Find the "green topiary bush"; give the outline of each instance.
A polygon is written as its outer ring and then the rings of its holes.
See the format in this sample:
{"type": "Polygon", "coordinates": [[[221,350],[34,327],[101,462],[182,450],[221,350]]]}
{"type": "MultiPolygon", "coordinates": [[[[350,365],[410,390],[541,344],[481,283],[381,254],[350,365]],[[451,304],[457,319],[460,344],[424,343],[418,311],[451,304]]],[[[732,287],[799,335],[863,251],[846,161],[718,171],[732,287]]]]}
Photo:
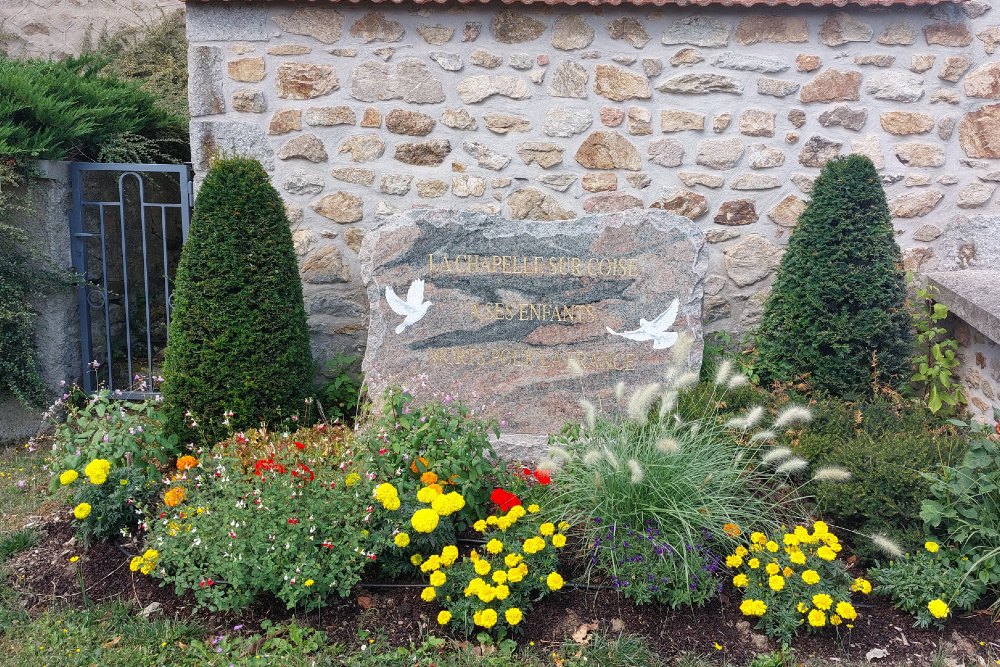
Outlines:
{"type": "Polygon", "coordinates": [[[911,340],[909,318],[904,306],[906,292],[899,247],[895,242],[891,218],[879,176],[869,158],[854,154],[827,163],[813,187],[810,201],[790,239],[761,323],[758,368],[763,381],[789,381],[805,375],[812,386],[840,397],[857,397],[871,394],[872,387],[879,384],[897,388],[906,383],[910,375],[911,340]]]}
{"type": "Polygon", "coordinates": [[[282,420],[300,412],[309,389],[313,370],[301,284],[288,222],[281,199],[260,164],[248,158],[218,159],[207,174],[198,196],[190,233],[178,266],[165,364],[163,395],[166,405],[168,432],[180,434],[182,440],[219,441],[232,432],[282,420]]]}

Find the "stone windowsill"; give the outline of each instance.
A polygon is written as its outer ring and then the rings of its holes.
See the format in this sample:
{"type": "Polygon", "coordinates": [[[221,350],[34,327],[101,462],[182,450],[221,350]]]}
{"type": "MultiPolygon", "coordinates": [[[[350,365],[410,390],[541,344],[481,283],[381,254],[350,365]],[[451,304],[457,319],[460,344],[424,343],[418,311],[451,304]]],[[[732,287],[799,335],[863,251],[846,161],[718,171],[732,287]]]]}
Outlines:
{"type": "Polygon", "coordinates": [[[960,270],[956,271],[927,273],[925,277],[929,285],[938,289],[936,300],[946,305],[953,314],[995,342],[1000,343],[1000,270],[960,270]]]}

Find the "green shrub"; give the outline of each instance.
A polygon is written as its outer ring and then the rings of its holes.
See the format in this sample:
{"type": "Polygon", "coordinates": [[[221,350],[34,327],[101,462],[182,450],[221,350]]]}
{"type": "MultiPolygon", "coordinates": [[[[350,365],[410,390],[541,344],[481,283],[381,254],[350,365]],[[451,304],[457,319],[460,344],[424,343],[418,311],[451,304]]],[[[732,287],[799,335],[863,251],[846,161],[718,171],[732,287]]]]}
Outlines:
{"type": "Polygon", "coordinates": [[[817,466],[839,466],[851,471],[851,480],[840,483],[815,481],[804,489],[815,495],[819,513],[839,526],[867,532],[886,532],[904,541],[913,537],[919,524],[920,502],[927,497],[930,484],[923,476],[961,457],[965,449],[964,438],[936,422],[924,411],[907,403],[894,403],[885,399],[849,405],[835,399],[819,401],[814,409],[815,419],[797,435],[792,448],[817,466]]]}
{"type": "Polygon", "coordinates": [[[970,576],[972,561],[930,540],[923,548],[890,561],[887,565],[874,568],[869,572],[876,586],[876,593],[890,597],[894,606],[916,617],[915,626],[923,628],[934,624],[941,628],[946,617],[932,615],[928,604],[934,599],[942,601],[952,610],[969,611],[984,592],[985,587],[975,576],[970,576]]]}
{"type": "Polygon", "coordinates": [[[153,564],[146,570],[173,587],[178,595],[191,591],[198,605],[213,610],[232,610],[246,607],[263,594],[271,594],[291,608],[313,609],[323,606],[331,592],[345,597],[360,580],[361,572],[379,550],[365,531],[373,483],[348,461],[308,447],[290,451],[282,458],[259,459],[251,473],[245,472],[241,461],[219,455],[208,457],[173,480],[169,488],[178,495],[165,502],[164,514],[152,523],[146,545],[152,550],[134,559],[132,566],[142,571],[144,562],[153,564]]]}
{"type": "Polygon", "coordinates": [[[155,495],[161,476],[147,477],[146,469],[135,466],[111,468],[104,483],[99,485],[87,482],[82,478],[75,486],[77,490],[73,499],[74,504],[87,503],[91,508],[91,513],[84,519],[75,521],[77,538],[83,545],[90,545],[97,541],[114,541],[118,538],[133,535],[144,517],[140,512],[147,508],[155,495]]]}
{"type": "Polygon", "coordinates": [[[99,59],[87,56],[59,61],[37,60],[13,60],[0,55],[0,156],[7,158],[95,161],[105,161],[106,150],[115,149],[114,158],[137,162],[184,162],[190,155],[187,123],[183,117],[162,108],[155,97],[135,83],[100,74],[104,63],[99,59]]]}
{"type": "Polygon", "coordinates": [[[183,249],[178,269],[164,370],[165,382],[163,388],[169,432],[211,443],[222,439],[232,432],[288,419],[301,410],[312,380],[313,368],[301,285],[289,224],[281,199],[258,161],[241,158],[217,160],[207,175],[198,196],[189,238],[183,249]]]}
{"type": "Polygon", "coordinates": [[[868,157],[852,155],[827,163],[811,191],[811,199],[792,234],[760,326],[758,370],[764,381],[791,381],[805,375],[812,386],[838,396],[851,398],[870,394],[875,384],[899,388],[909,379],[911,346],[900,250],[895,241],[891,218],[878,173],[868,157]]]}

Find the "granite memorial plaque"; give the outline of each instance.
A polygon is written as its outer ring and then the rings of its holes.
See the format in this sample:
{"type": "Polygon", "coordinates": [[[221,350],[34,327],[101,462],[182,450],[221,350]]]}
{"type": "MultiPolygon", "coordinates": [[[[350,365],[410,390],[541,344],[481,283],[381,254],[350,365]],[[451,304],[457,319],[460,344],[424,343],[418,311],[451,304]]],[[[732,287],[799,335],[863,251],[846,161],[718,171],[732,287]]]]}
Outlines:
{"type": "Polygon", "coordinates": [[[411,390],[419,399],[460,400],[500,422],[503,442],[517,449],[539,443],[565,424],[583,418],[579,399],[609,397],[620,380],[634,387],[659,380],[673,363],[696,370],[701,363],[703,283],[708,261],[702,234],[690,220],[664,211],[635,209],[559,223],[512,221],[498,216],[446,210],[421,209],[390,217],[367,234],[360,253],[371,313],[364,365],[370,393],[377,400],[387,386],[399,385],[411,390]],[[679,335],[688,335],[692,344],[682,346],[686,359],[673,359],[679,335]]]}

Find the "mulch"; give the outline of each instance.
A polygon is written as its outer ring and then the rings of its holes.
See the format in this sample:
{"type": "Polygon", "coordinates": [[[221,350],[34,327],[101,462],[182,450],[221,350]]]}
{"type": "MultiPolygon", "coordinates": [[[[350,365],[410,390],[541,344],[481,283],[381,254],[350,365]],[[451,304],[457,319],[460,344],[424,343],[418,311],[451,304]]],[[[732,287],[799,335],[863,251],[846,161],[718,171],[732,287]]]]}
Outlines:
{"type": "MultiPolygon", "coordinates": [[[[56,605],[83,605],[78,567],[82,572],[89,600],[94,603],[117,601],[133,606],[138,613],[156,603],[159,615],[203,625],[210,634],[233,634],[236,625],[244,635],[258,630],[263,620],[282,621],[292,617],[328,633],[330,640],[349,646],[361,646],[360,629],[384,638],[392,645],[405,646],[419,642],[429,629],[441,634],[434,621],[436,610],[419,599],[420,587],[358,587],[348,599],[333,599],[326,608],[307,614],[289,612],[277,600],[262,600],[250,608],[237,613],[210,613],[197,610],[192,595],[177,596],[154,579],[129,572],[129,555],[115,546],[100,543],[82,554],[69,521],[52,515],[36,523],[43,536],[36,546],[8,561],[12,584],[28,613],[36,614],[56,605]],[[78,564],[68,562],[73,555],[83,556],[78,564]]],[[[696,653],[722,663],[746,664],[757,654],[781,648],[754,630],[738,611],[739,600],[724,593],[703,608],[673,610],[656,606],[638,607],[612,591],[568,588],[539,602],[525,618],[523,642],[544,653],[569,640],[587,643],[596,631],[614,636],[621,632],[643,637],[668,664],[683,653],[696,653]]],[[[952,619],[944,631],[915,629],[911,619],[875,596],[856,604],[860,617],[850,633],[803,635],[795,641],[796,659],[819,658],[824,665],[851,659],[863,663],[870,649],[884,649],[888,655],[871,663],[885,666],[928,665],[941,649],[971,665],[984,664],[989,651],[1000,654],[1000,628],[986,611],[952,619]]]]}

